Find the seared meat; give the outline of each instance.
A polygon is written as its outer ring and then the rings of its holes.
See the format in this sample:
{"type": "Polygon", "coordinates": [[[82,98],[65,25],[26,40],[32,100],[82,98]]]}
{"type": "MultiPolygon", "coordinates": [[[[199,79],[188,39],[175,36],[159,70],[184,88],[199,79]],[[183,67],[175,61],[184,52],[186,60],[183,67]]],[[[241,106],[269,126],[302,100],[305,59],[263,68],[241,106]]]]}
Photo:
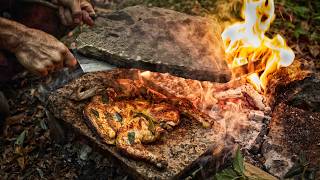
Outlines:
{"type": "Polygon", "coordinates": [[[180,115],[185,115],[198,121],[206,127],[210,126],[210,118],[204,114],[200,113],[188,100],[174,97],[167,97],[153,90],[140,85],[133,81],[121,79],[117,87],[108,88],[102,95],[96,95],[84,109],[84,114],[90,124],[97,133],[103,140],[106,144],[115,144],[118,149],[134,158],[141,159],[149,162],[160,168],[166,167],[166,162],[145,149],[142,144],[152,143],[156,141],[162,136],[164,132],[171,130],[180,123],[180,115]]]}

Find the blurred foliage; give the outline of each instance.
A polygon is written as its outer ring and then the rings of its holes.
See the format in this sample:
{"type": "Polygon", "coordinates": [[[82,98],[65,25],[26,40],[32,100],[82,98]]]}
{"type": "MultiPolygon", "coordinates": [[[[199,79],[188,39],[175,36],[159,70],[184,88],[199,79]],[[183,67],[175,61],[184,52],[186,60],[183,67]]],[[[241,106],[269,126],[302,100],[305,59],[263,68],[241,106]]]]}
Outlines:
{"type": "Polygon", "coordinates": [[[129,0],[123,5],[125,6],[129,6],[141,4],[144,4],[148,6],[162,7],[165,8],[193,15],[209,16],[213,14],[219,15],[223,14],[229,16],[231,15],[238,18],[240,17],[241,0],[129,0]],[[227,10],[228,8],[228,11],[224,11],[227,10]]]}
{"type": "Polygon", "coordinates": [[[276,1],[276,11],[277,17],[273,25],[276,28],[270,28],[280,32],[284,29],[287,35],[288,36],[292,35],[296,40],[302,39],[300,40],[316,41],[320,41],[320,1],[308,0],[303,0],[298,1],[290,0],[283,0],[279,1],[276,1]]]}
{"type": "MultiPolygon", "coordinates": [[[[282,35],[286,40],[289,46],[294,50],[297,59],[313,60],[317,69],[320,69],[320,44],[319,46],[320,38],[320,0],[275,0],[275,10],[276,18],[267,34],[267,36],[271,38],[276,34],[282,35]]],[[[162,7],[193,15],[209,16],[223,23],[224,26],[240,19],[240,12],[243,0],[128,0],[130,5],[143,4],[150,6],[162,7]]]]}
{"type": "MultiPolygon", "coordinates": [[[[275,0],[276,15],[277,17],[272,25],[270,34],[277,33],[284,34],[287,36],[294,37],[294,40],[299,40],[316,41],[320,41],[320,0],[275,0]]],[[[210,16],[214,14],[218,16],[220,20],[232,20],[240,17],[240,11],[242,3],[242,0],[128,0],[127,5],[131,5],[144,4],[150,6],[162,7],[193,15],[210,16]]]]}
{"type": "Polygon", "coordinates": [[[276,14],[276,18],[272,25],[267,35],[271,37],[273,34],[277,33],[283,36],[287,39],[288,43],[294,50],[297,58],[300,59],[312,60],[314,62],[317,69],[319,68],[320,44],[320,0],[280,0],[275,2],[276,14]]]}

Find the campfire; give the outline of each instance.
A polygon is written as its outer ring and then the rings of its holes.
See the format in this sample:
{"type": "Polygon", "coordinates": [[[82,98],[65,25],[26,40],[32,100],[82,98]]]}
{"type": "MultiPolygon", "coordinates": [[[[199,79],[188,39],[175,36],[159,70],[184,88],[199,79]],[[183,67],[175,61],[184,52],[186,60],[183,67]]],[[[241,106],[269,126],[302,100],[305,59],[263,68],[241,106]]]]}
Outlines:
{"type": "MultiPolygon", "coordinates": [[[[45,62],[49,75],[45,77],[39,77],[26,72],[17,75],[0,90],[1,102],[7,98],[11,115],[1,124],[0,143],[0,179],[193,179],[257,179],[262,180],[285,179],[318,179],[320,170],[320,76],[319,49],[320,31],[319,16],[320,2],[311,1],[237,0],[179,0],[175,1],[143,0],[89,0],[96,3],[96,16],[90,13],[96,25],[89,27],[82,23],[61,39],[78,62],[75,68],[57,69],[63,65],[54,63],[55,69],[45,62]],[[131,2],[141,4],[145,5],[132,6],[131,2]]],[[[51,13],[70,21],[71,14],[66,6],[60,7],[63,3],[53,4],[45,0],[24,0],[26,5],[12,5],[12,13],[2,12],[3,17],[14,19],[29,19],[19,15],[46,13],[42,10],[52,8],[60,13],[51,13]],[[20,14],[15,8],[24,9],[20,14]]],[[[23,31],[22,38],[12,38],[34,47],[22,54],[34,53],[44,49],[31,41],[27,43],[30,33],[18,28],[23,31]]],[[[24,59],[18,49],[26,51],[30,47],[18,46],[13,53],[24,59]]],[[[11,57],[11,52],[0,51],[0,55],[11,57]]],[[[82,18],[88,20],[88,13],[84,12],[82,18]]],[[[48,48],[53,41],[51,36],[47,43],[48,48]]],[[[71,54],[65,54],[69,58],[71,64],[71,54]]],[[[37,26],[42,24],[31,21],[37,26]]],[[[6,65],[6,59],[0,65],[6,65]]],[[[88,0],[78,0],[82,3],[88,0]]]]}
{"type": "MultiPolygon", "coordinates": [[[[223,78],[215,77],[216,82],[208,81],[203,81],[203,72],[198,79],[196,74],[186,75],[191,72],[197,72],[196,68],[191,67],[185,72],[179,62],[157,59],[161,54],[149,53],[144,57],[123,49],[118,50],[110,44],[102,42],[91,42],[90,37],[95,37],[99,41],[104,27],[98,27],[98,32],[85,32],[79,36],[79,49],[81,53],[101,60],[106,59],[108,63],[129,69],[115,69],[104,72],[89,73],[80,77],[51,94],[49,98],[49,107],[53,115],[69,127],[87,138],[93,145],[121,161],[121,165],[128,169],[135,176],[141,178],[186,178],[190,171],[200,170],[202,176],[207,176],[221,168],[225,162],[230,161],[231,155],[238,146],[242,148],[248,158],[246,160],[261,167],[261,149],[268,132],[268,127],[272,114],[272,109],[266,98],[269,81],[274,79],[274,75],[280,68],[290,66],[294,61],[295,55],[282,36],[278,34],[271,38],[265,36],[275,17],[273,0],[245,0],[241,13],[243,20],[225,28],[221,35],[221,47],[224,46],[224,59],[212,52],[212,45],[209,53],[202,49],[204,44],[213,43],[206,38],[211,37],[209,32],[197,32],[194,25],[190,26],[192,17],[181,18],[175,23],[172,19],[160,25],[169,29],[165,34],[170,34],[170,38],[154,38],[154,34],[148,36],[142,27],[146,24],[154,26],[159,19],[148,18],[144,19],[141,15],[130,14],[142,8],[146,16],[157,14],[157,18],[174,12],[169,11],[165,13],[156,8],[151,10],[140,7],[136,7],[120,13],[109,15],[110,19],[106,20],[105,24],[115,21],[118,26],[121,21],[131,25],[126,31],[133,37],[143,37],[152,39],[127,40],[139,45],[142,50],[149,49],[138,43],[144,43],[169,48],[171,53],[176,53],[171,42],[182,44],[186,38],[191,41],[188,33],[184,33],[184,38],[176,38],[171,25],[176,23],[175,28],[180,28],[178,32],[189,32],[189,28],[201,38],[200,50],[189,50],[195,46],[187,45],[179,50],[184,53],[197,52],[193,57],[198,58],[203,52],[206,57],[216,57],[215,71],[223,78]],[[160,105],[168,110],[175,120],[164,120],[164,113],[156,117],[152,108],[160,105]],[[130,119],[140,123],[140,130],[133,123],[124,130],[126,120],[131,123],[130,119]],[[232,78],[229,82],[225,82],[229,70],[232,74],[232,78]],[[123,19],[116,17],[124,14],[129,14],[123,19]],[[229,69],[222,68],[224,60],[229,69]],[[154,39],[162,42],[157,44],[154,39]],[[144,107],[140,109],[141,102],[144,107]]],[[[112,38],[113,42],[123,44],[122,40],[127,38],[120,38],[112,28],[112,34],[107,38],[112,38]]],[[[209,23],[203,23],[206,28],[209,23]]],[[[165,54],[164,49],[160,51],[165,54]]]]}
{"type": "Polygon", "coordinates": [[[260,92],[266,88],[269,76],[281,67],[288,67],[294,60],[295,56],[293,51],[287,45],[283,37],[278,34],[271,39],[265,35],[275,17],[274,10],[274,0],[261,0],[257,1],[251,0],[244,0],[241,16],[245,21],[236,23],[226,28],[222,34],[222,37],[229,67],[232,69],[234,74],[244,73],[248,74],[247,78],[250,83],[260,92]]]}

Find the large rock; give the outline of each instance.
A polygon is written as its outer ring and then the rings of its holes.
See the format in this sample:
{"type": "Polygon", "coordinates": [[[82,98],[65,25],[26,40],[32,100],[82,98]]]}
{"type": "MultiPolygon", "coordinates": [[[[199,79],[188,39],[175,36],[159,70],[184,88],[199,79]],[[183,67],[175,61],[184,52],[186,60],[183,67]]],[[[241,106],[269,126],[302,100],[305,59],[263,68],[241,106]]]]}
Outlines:
{"type": "Polygon", "coordinates": [[[289,105],[308,111],[320,112],[320,79],[315,77],[309,77],[302,80],[294,81],[288,84],[287,86],[283,87],[279,87],[277,92],[278,96],[276,98],[276,103],[285,102],[289,105]]]}
{"type": "Polygon", "coordinates": [[[105,72],[88,73],[80,77],[75,79],[71,82],[63,87],[51,93],[48,99],[48,107],[53,116],[65,127],[69,127],[65,131],[71,131],[78,136],[85,137],[93,148],[107,157],[112,159],[128,173],[136,179],[182,179],[201,167],[201,173],[212,173],[221,166],[224,159],[228,159],[230,152],[229,147],[225,147],[221,141],[225,135],[224,131],[221,126],[217,123],[211,128],[204,128],[198,123],[193,120],[184,118],[179,126],[169,133],[165,134],[162,140],[143,146],[149,151],[160,157],[163,157],[168,163],[168,167],[163,170],[157,169],[150,164],[140,160],[131,158],[119,152],[115,146],[104,144],[99,137],[97,137],[85,122],[83,115],[83,107],[87,104],[88,100],[80,101],[76,101],[71,99],[75,91],[81,88],[82,90],[97,87],[100,89],[104,89],[113,84],[115,80],[124,78],[137,79],[139,71],[135,70],[117,69],[105,72]]]}
{"type": "Polygon", "coordinates": [[[224,55],[220,36],[221,30],[219,25],[212,20],[206,18],[191,16],[173,11],[159,8],[149,8],[141,6],[134,6],[122,10],[100,16],[96,21],[96,25],[93,29],[88,29],[82,32],[77,39],[78,51],[84,55],[93,57],[124,68],[138,68],[161,72],[168,72],[182,77],[221,82],[229,81],[230,77],[230,72],[224,60],[224,55]]]}
{"type": "Polygon", "coordinates": [[[265,159],[266,159],[265,164],[266,167],[269,172],[279,177],[283,177],[288,170],[292,167],[295,161],[301,152],[305,153],[310,164],[310,166],[315,167],[320,163],[320,129],[319,131],[320,123],[320,113],[316,112],[307,111],[281,103],[275,108],[270,125],[270,130],[266,140],[262,147],[262,153],[265,159]]]}

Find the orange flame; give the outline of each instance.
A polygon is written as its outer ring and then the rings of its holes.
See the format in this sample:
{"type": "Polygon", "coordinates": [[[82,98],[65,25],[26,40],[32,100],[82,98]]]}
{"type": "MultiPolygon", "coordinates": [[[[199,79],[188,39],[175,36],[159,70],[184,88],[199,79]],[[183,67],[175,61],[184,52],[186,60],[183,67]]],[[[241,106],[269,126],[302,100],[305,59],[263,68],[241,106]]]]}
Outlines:
{"type": "Polygon", "coordinates": [[[287,45],[284,39],[279,35],[277,35],[271,39],[265,36],[265,32],[269,29],[270,25],[275,18],[274,11],[274,0],[245,0],[242,8],[241,15],[244,20],[243,22],[238,22],[226,28],[221,36],[224,44],[228,64],[231,69],[234,69],[243,66],[248,65],[249,71],[248,81],[259,91],[265,90],[267,83],[267,77],[281,67],[288,67],[294,60],[295,56],[293,51],[287,45]],[[255,67],[259,65],[259,68],[255,67]]]}

